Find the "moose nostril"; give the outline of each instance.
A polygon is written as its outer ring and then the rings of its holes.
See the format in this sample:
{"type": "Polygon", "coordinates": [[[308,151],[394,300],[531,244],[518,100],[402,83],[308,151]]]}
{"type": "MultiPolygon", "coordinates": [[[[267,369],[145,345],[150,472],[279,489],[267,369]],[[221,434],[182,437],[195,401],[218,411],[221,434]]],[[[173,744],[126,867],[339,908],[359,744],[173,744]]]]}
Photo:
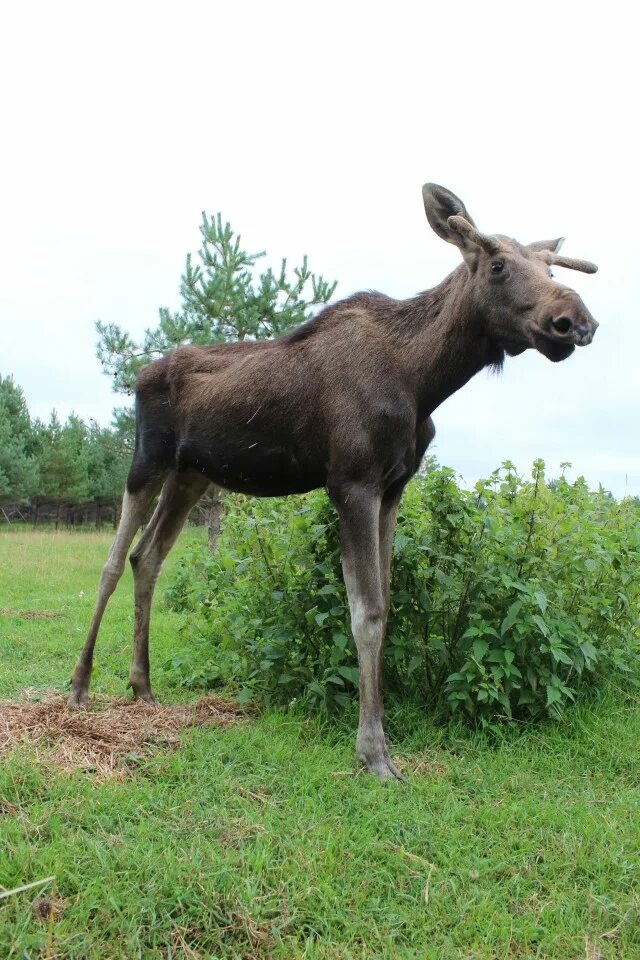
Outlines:
{"type": "Polygon", "coordinates": [[[568,333],[572,327],[572,322],[570,318],[565,316],[562,316],[557,318],[552,319],[551,324],[554,329],[557,333],[564,334],[568,333]]]}

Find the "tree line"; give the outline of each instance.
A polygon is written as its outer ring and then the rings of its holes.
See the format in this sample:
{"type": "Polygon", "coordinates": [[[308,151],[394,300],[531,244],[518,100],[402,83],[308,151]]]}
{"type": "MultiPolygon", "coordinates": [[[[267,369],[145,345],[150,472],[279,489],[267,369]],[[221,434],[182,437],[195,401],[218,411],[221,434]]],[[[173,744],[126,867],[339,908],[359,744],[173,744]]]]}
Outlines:
{"type": "MultiPolygon", "coordinates": [[[[200,228],[201,246],[195,258],[188,254],[180,285],[181,306],[176,312],[161,306],[157,326],[146,330],[140,343],[118,324],[97,321],[97,356],[116,393],[131,395],[139,368],[180,345],[217,343],[268,338],[282,334],[308,319],[317,308],[330,301],[337,285],[310,271],[306,255],[292,270],[284,257],[277,268],[258,269],[258,261],[266,256],[265,252],[250,253],[243,247],[241,238],[219,214],[210,217],[203,212],[200,228]]],[[[111,427],[101,427],[93,420],[87,424],[73,413],[62,423],[54,410],[48,423],[30,417],[23,391],[11,376],[0,377],[0,520],[22,519],[79,522],[87,518],[101,522],[101,508],[109,508],[115,522],[134,442],[134,418],[132,407],[115,408],[111,427]]],[[[211,505],[210,530],[219,526],[220,503],[214,500],[211,505]]]]}
{"type": "Polygon", "coordinates": [[[131,452],[131,431],[115,423],[112,427],[100,427],[94,420],[87,423],[73,413],[62,423],[54,409],[47,424],[31,417],[23,391],[11,376],[0,376],[0,514],[5,521],[28,519],[36,522],[40,519],[68,520],[73,516],[80,519],[77,507],[93,505],[91,513],[100,523],[100,507],[110,508],[112,515],[122,494],[131,452]]]}

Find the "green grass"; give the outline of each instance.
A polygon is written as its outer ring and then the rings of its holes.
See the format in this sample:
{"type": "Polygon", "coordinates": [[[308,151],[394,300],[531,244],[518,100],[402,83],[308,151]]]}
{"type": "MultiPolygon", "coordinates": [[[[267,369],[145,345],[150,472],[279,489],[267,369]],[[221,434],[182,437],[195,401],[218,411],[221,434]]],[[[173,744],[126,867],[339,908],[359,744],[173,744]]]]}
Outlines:
{"type": "MultiPolygon", "coordinates": [[[[130,779],[96,785],[88,774],[63,775],[21,750],[0,766],[0,882],[6,889],[53,874],[63,909],[51,925],[35,917],[32,891],[0,902],[0,957],[128,958],[427,958],[640,958],[639,760],[640,718],[637,705],[611,690],[596,703],[576,711],[567,723],[507,732],[499,743],[456,727],[438,728],[412,705],[391,706],[388,721],[394,753],[409,766],[409,784],[382,784],[353,772],[354,715],[329,724],[294,713],[270,712],[242,727],[184,733],[180,749],[140,760],[130,779]]],[[[0,696],[16,698],[23,687],[66,687],[89,618],[97,579],[110,535],[18,532],[0,534],[0,609],[60,611],[60,618],[31,621],[0,614],[0,696]]],[[[122,694],[126,684],[132,623],[131,584],[128,573],[112,600],[98,645],[94,691],[122,694]]],[[[180,619],[157,603],[153,620],[152,666],[156,692],[164,701],[183,698],[170,667],[170,656],[186,641],[179,636],[180,619]]]]}

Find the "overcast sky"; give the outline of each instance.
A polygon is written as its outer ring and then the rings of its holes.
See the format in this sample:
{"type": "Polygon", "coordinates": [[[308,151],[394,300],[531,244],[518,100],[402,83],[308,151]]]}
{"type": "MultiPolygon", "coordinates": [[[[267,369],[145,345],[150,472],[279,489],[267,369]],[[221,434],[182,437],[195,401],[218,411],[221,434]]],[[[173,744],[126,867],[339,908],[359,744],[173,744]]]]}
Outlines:
{"type": "Polygon", "coordinates": [[[307,252],[312,269],[338,281],[337,297],[368,287],[402,298],[434,285],[458,264],[458,250],[438,239],[426,223],[419,188],[427,180],[443,183],[461,197],[481,229],[528,241],[564,235],[564,253],[599,263],[595,277],[558,270],[557,275],[578,289],[600,325],[594,344],[556,366],[532,351],[508,361],[501,378],[482,373],[436,412],[436,456],[472,481],[509,457],[523,469],[538,455],[546,459],[552,476],[567,459],[593,483],[601,482],[617,494],[640,493],[640,381],[636,349],[640,295],[639,247],[637,31],[622,3],[441,3],[352,3],[85,2],[5,5],[0,43],[2,110],[0,371],[23,385],[32,414],[48,419],[51,408],[108,423],[117,398],[95,357],[95,319],[116,323],[137,335],[157,321],[158,306],[178,307],[178,286],[186,252],[198,249],[201,211],[221,211],[251,248],[295,260],[307,252]]]}

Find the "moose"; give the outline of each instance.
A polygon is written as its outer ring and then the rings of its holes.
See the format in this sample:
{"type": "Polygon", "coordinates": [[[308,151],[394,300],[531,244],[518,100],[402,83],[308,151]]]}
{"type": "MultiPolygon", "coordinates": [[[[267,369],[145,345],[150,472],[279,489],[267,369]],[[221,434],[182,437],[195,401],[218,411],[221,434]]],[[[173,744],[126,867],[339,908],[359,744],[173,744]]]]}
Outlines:
{"type": "Polygon", "coordinates": [[[506,236],[481,233],[459,198],[443,187],[429,182],[422,190],[427,220],[438,236],[459,248],[463,262],[437,286],[410,299],[397,300],[376,292],[360,292],[327,307],[292,332],[269,341],[183,346],[142,368],[136,383],[136,439],[116,537],[101,575],[97,603],[83,649],[72,679],[69,707],[86,706],[95,642],[105,607],[118,582],[135,535],[158,492],[156,509],[129,557],[134,577],[135,615],[132,664],[128,678],[134,697],[153,703],[149,666],[149,631],[152,596],[160,568],[194,505],[210,484],[254,496],[287,496],[325,487],[339,517],[342,565],[359,665],[359,720],[356,755],[363,766],[381,778],[403,778],[390,758],[383,727],[382,654],[390,597],[390,572],[397,507],[406,483],[416,472],[435,433],[431,413],[485,366],[500,369],[505,359],[532,347],[554,363],[568,358],[576,347],[590,344],[598,325],[576,292],[553,278],[553,265],[594,274],[595,264],[558,255],[562,239],[522,244],[506,236]]]}

